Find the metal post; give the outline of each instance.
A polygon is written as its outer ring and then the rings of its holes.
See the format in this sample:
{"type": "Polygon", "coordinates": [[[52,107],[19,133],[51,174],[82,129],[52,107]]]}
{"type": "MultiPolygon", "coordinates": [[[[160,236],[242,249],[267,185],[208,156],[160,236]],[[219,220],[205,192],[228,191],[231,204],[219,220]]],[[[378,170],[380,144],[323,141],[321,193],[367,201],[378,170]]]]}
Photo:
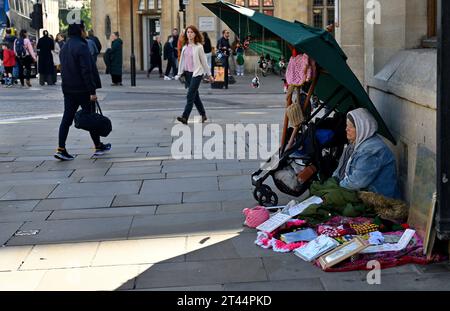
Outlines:
{"type": "Polygon", "coordinates": [[[183,29],[186,29],[187,25],[186,27],[186,8],[184,8],[183,13],[183,29]]]}
{"type": "Polygon", "coordinates": [[[136,60],[134,52],[134,16],[133,1],[135,0],[130,0],[130,17],[131,37],[131,52],[130,61],[131,81],[131,86],[136,86],[136,60]]]}
{"type": "Polygon", "coordinates": [[[438,29],[437,84],[437,190],[438,198],[436,222],[436,230],[440,239],[450,239],[450,177],[450,113],[450,1],[446,0],[439,0],[438,17],[438,29]]]}

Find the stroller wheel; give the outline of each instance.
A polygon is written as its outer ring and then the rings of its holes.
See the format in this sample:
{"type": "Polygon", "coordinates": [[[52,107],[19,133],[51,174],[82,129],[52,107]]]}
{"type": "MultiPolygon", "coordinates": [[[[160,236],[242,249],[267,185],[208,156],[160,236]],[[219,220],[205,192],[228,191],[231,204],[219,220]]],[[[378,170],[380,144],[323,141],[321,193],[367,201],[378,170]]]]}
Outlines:
{"type": "Polygon", "coordinates": [[[277,206],[278,202],[278,197],[276,193],[272,191],[270,187],[266,185],[262,185],[260,188],[256,188],[253,193],[254,197],[258,202],[261,206],[270,207],[277,206]]]}

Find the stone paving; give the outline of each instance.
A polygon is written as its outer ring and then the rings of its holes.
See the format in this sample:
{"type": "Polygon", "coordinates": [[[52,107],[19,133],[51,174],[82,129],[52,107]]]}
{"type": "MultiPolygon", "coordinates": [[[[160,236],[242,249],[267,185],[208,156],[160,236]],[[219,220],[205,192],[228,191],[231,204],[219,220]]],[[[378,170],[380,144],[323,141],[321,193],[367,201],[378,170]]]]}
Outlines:
{"type": "MultiPolygon", "coordinates": [[[[256,231],[243,227],[242,208],[255,206],[249,173],[257,169],[261,162],[246,160],[175,160],[171,158],[172,128],[183,105],[184,89],[176,81],[146,80],[140,75],[138,88],[104,88],[99,94],[104,104],[103,110],[113,121],[114,131],[106,141],[113,143],[112,153],[93,159],[88,133],[71,128],[67,148],[77,156],[74,162],[60,163],[52,158],[56,142],[61,110],[60,88],[35,88],[36,101],[47,100],[48,107],[41,107],[38,114],[28,111],[15,114],[8,101],[26,91],[0,89],[0,106],[4,105],[9,112],[0,116],[0,246],[0,290],[384,290],[450,290],[450,269],[447,263],[423,267],[410,265],[382,271],[382,285],[367,285],[365,272],[355,272],[334,274],[326,273],[290,254],[280,254],[254,246],[256,231]],[[40,230],[37,235],[19,235],[17,231],[40,230]]],[[[261,90],[250,89],[247,76],[227,91],[201,88],[211,122],[220,124],[233,123],[280,123],[283,115],[283,95],[275,77],[265,79],[261,90]]],[[[280,203],[287,203],[291,198],[280,193],[280,203]]],[[[199,122],[195,111],[192,123],[199,122]]],[[[104,86],[109,82],[104,76],[104,86]]]]}

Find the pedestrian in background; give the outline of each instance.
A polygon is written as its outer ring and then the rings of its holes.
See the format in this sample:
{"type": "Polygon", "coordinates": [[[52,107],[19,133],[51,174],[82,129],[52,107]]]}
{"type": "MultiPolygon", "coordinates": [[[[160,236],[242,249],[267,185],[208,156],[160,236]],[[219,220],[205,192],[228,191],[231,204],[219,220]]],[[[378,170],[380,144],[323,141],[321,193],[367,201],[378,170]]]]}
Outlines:
{"type": "Polygon", "coordinates": [[[96,47],[97,52],[94,55],[93,54],[95,63],[97,62],[98,55],[100,54],[102,50],[102,46],[99,39],[94,35],[94,31],[92,29],[87,33],[89,34],[88,39],[93,41],[96,47]]]}
{"type": "Polygon", "coordinates": [[[151,48],[150,56],[151,62],[151,66],[147,73],[147,77],[149,78],[149,76],[153,70],[156,66],[159,70],[159,74],[160,78],[163,78],[162,65],[162,47],[161,40],[159,36],[156,36],[151,48]]]}
{"type": "Polygon", "coordinates": [[[123,86],[122,81],[123,59],[123,43],[118,32],[114,32],[111,36],[112,41],[110,55],[110,72],[112,80],[112,86],[123,86]]]}
{"type": "MultiPolygon", "coordinates": [[[[54,84],[58,83],[57,82],[57,74],[59,70],[60,64],[60,47],[57,41],[54,41],[54,49],[52,52],[54,66],[53,79],[54,84]]],[[[51,34],[50,37],[53,41],[53,37],[51,34]]]]}
{"type": "MultiPolygon", "coordinates": [[[[90,54],[86,40],[87,34],[84,28],[84,23],[82,20],[80,24],[70,24],[68,30],[69,39],[60,52],[61,64],[62,90],[64,95],[64,112],[59,131],[59,135],[58,148],[54,156],[61,161],[70,161],[75,158],[66,150],[66,142],[71,124],[72,125],[76,113],[80,105],[83,110],[91,112],[95,107],[95,102],[97,101],[96,90],[101,88],[101,80],[96,66],[90,54]]],[[[103,144],[100,140],[100,136],[94,132],[89,132],[95,147],[95,156],[102,155],[107,151],[111,150],[111,144],[103,144]]]]}
{"type": "Polygon", "coordinates": [[[14,50],[17,60],[19,64],[19,75],[21,86],[24,86],[26,81],[27,86],[30,87],[32,86],[30,81],[31,71],[31,66],[33,62],[37,62],[37,58],[31,42],[28,36],[27,30],[22,29],[19,36],[14,43],[14,50]]]}
{"type": "Polygon", "coordinates": [[[207,58],[208,65],[211,66],[212,56],[212,46],[211,41],[209,37],[207,32],[203,32],[203,37],[204,41],[203,46],[205,54],[207,58]]]}
{"type": "Polygon", "coordinates": [[[38,57],[38,64],[39,82],[42,87],[46,83],[49,85],[54,85],[54,73],[55,69],[54,65],[52,52],[55,48],[55,44],[53,40],[49,36],[48,30],[44,30],[43,35],[38,41],[37,45],[38,57]]]}
{"type": "Polygon", "coordinates": [[[172,61],[173,45],[172,47],[173,38],[172,36],[168,36],[167,42],[165,44],[163,50],[163,54],[164,60],[167,60],[166,71],[165,70],[164,80],[172,80],[172,78],[170,76],[170,72],[172,69],[172,61]]]}
{"type": "Polygon", "coordinates": [[[186,80],[185,84],[188,89],[186,107],[181,117],[177,117],[178,121],[184,124],[188,124],[188,120],[193,108],[194,103],[202,118],[202,123],[206,122],[207,118],[205,109],[199,95],[199,88],[204,74],[205,75],[209,76],[210,70],[203,47],[202,42],[203,38],[198,30],[195,26],[189,26],[183,36],[183,46],[180,57],[180,62],[177,77],[178,79],[183,73],[186,80]]]}
{"type": "Polygon", "coordinates": [[[216,48],[217,48],[216,53],[216,57],[220,53],[223,59],[223,63],[225,72],[225,88],[228,89],[229,81],[229,77],[230,65],[229,58],[231,55],[232,50],[231,47],[229,40],[230,36],[230,31],[226,29],[222,31],[222,37],[218,40],[216,48]]]}
{"type": "Polygon", "coordinates": [[[95,44],[94,40],[93,40],[89,37],[87,37],[86,40],[87,41],[89,50],[92,57],[95,63],[96,63],[99,53],[99,51],[96,44],[95,44]]]}
{"type": "Polygon", "coordinates": [[[65,38],[64,34],[60,33],[56,35],[56,41],[60,47],[61,50],[64,45],[65,43],[65,38]]]}
{"type": "Polygon", "coordinates": [[[16,63],[16,59],[14,51],[10,49],[10,46],[8,42],[3,42],[1,45],[2,52],[2,57],[3,65],[5,73],[5,86],[8,87],[12,87],[14,82],[13,73],[13,68],[15,67],[16,63]]]}

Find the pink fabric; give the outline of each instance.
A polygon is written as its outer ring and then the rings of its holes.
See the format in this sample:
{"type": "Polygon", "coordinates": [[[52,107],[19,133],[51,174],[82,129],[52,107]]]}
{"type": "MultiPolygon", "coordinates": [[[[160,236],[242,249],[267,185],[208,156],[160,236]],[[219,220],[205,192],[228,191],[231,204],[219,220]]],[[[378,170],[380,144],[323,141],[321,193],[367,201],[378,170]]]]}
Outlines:
{"type": "Polygon", "coordinates": [[[193,54],[193,50],[192,46],[188,45],[185,50],[184,54],[185,60],[185,71],[192,72],[194,72],[194,63],[193,54]]]}
{"type": "Polygon", "coordinates": [[[252,209],[247,208],[243,210],[243,214],[246,216],[246,220],[244,224],[251,228],[255,228],[267,221],[270,217],[270,214],[266,208],[259,206],[256,207],[252,209]]]}
{"type": "Polygon", "coordinates": [[[286,73],[286,79],[288,84],[291,85],[300,86],[307,82],[311,81],[315,77],[316,73],[316,64],[314,60],[310,58],[307,54],[299,54],[296,56],[291,58],[288,65],[286,73]]]}
{"type": "Polygon", "coordinates": [[[25,39],[24,40],[24,45],[28,55],[31,55],[34,60],[36,60],[36,56],[30,40],[27,38],[25,39]]]}
{"type": "Polygon", "coordinates": [[[305,226],[306,222],[302,220],[291,220],[293,221],[288,221],[285,225],[271,233],[261,232],[257,232],[257,238],[255,244],[263,248],[268,249],[272,248],[274,252],[285,253],[291,252],[298,248],[303,247],[309,243],[305,242],[286,243],[282,241],[275,238],[276,235],[282,230],[288,230],[292,229],[292,230],[305,226]]]}

